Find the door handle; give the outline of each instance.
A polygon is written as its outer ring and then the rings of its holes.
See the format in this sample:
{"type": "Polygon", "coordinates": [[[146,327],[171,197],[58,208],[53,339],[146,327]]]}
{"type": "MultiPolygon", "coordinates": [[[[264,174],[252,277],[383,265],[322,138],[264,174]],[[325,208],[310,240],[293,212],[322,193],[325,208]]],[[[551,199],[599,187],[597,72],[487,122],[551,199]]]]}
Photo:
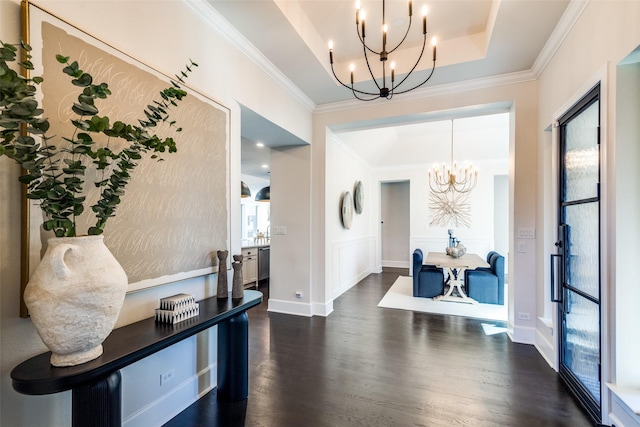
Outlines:
{"type": "Polygon", "coordinates": [[[550,258],[551,284],[551,301],[555,303],[562,303],[562,293],[560,293],[560,297],[556,297],[555,280],[555,268],[556,262],[555,258],[559,258],[562,262],[562,255],[558,254],[551,254],[550,258]]]}

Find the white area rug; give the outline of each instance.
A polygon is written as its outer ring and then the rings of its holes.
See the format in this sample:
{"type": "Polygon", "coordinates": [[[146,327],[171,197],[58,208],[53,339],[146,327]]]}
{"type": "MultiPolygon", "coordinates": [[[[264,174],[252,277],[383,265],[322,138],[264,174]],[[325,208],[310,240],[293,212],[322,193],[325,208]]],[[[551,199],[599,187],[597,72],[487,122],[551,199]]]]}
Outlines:
{"type": "Polygon", "coordinates": [[[485,319],[507,321],[508,314],[506,305],[482,304],[472,304],[443,301],[435,301],[430,298],[413,297],[413,277],[399,276],[396,281],[378,304],[379,307],[408,310],[414,311],[461,316],[485,319]]]}

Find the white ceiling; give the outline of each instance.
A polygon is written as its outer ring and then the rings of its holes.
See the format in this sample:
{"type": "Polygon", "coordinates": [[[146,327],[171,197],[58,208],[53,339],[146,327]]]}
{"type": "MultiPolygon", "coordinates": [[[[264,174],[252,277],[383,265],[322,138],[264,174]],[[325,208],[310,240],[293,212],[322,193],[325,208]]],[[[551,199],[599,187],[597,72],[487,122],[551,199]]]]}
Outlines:
{"type": "MultiPolygon", "coordinates": [[[[508,81],[533,79],[540,73],[581,10],[582,0],[431,0],[426,2],[428,6],[428,38],[434,35],[438,37],[437,60],[434,74],[427,84],[411,93],[416,96],[442,85],[504,80],[508,81]]],[[[353,100],[351,92],[337,83],[331,72],[327,42],[333,40],[336,74],[345,81],[349,80],[348,64],[354,61],[356,87],[366,90],[378,90],[365,87],[371,80],[367,73],[355,27],[355,0],[205,0],[208,6],[238,31],[233,35],[244,40],[242,45],[251,46],[254,58],[256,50],[272,74],[281,80],[290,82],[289,90],[308,104],[325,110],[353,100]]],[[[413,23],[406,41],[391,60],[397,62],[396,83],[416,61],[422,41],[422,1],[413,1],[413,23]]],[[[386,15],[389,26],[388,45],[394,45],[402,38],[408,21],[408,2],[404,0],[386,0],[386,15]]],[[[374,131],[369,129],[390,124],[368,123],[366,128],[369,141],[374,135],[386,138],[384,143],[395,147],[411,139],[408,135],[396,136],[406,132],[422,137],[431,131],[427,128],[421,128],[414,122],[404,130],[381,129],[374,131]]],[[[381,43],[381,16],[382,0],[361,0],[362,7],[367,13],[367,39],[378,50],[381,43]]],[[[255,122],[243,112],[243,138],[248,134],[260,135],[266,120],[255,122]]],[[[432,65],[430,46],[415,70],[416,81],[424,80],[432,65]]],[[[360,146],[371,146],[354,142],[360,137],[348,128],[349,134],[339,136],[361,156],[374,156],[360,152],[360,146]]],[[[374,57],[371,64],[377,79],[381,76],[380,61],[374,57]]],[[[377,103],[390,102],[378,98],[377,103]]],[[[285,130],[282,135],[291,137],[285,130]]]]}
{"type": "Polygon", "coordinates": [[[472,163],[477,166],[489,162],[507,162],[509,150],[509,113],[498,114],[422,123],[418,123],[340,133],[336,137],[353,151],[372,168],[403,167],[410,165],[426,165],[430,167],[437,163],[451,164],[452,130],[453,123],[453,160],[459,164],[472,163]]]}
{"type": "MultiPolygon", "coordinates": [[[[355,1],[343,0],[205,0],[277,69],[317,106],[352,99],[351,93],[336,82],[329,67],[328,41],[333,40],[336,71],[345,81],[349,78],[348,64],[356,61],[356,80],[369,80],[365,66],[357,61],[363,54],[355,29],[355,1]]],[[[432,0],[425,2],[428,6],[428,39],[433,35],[438,37],[438,59],[434,75],[428,86],[472,80],[532,70],[560,21],[571,0],[432,0]]],[[[421,9],[424,2],[416,1],[413,6],[413,25],[405,43],[399,51],[397,79],[416,62],[419,52],[411,52],[422,40],[421,9]]],[[[404,0],[387,0],[388,44],[395,44],[401,37],[408,21],[408,2],[404,0]]],[[[362,7],[367,13],[367,39],[375,49],[380,49],[381,35],[380,13],[383,1],[361,0],[362,7]]],[[[425,54],[417,70],[430,69],[432,64],[430,54],[425,54]]],[[[376,77],[380,77],[379,60],[372,61],[376,77]]],[[[557,31],[564,32],[568,30],[563,24],[557,31]]],[[[426,71],[421,71],[418,77],[424,78],[426,71]]]]}

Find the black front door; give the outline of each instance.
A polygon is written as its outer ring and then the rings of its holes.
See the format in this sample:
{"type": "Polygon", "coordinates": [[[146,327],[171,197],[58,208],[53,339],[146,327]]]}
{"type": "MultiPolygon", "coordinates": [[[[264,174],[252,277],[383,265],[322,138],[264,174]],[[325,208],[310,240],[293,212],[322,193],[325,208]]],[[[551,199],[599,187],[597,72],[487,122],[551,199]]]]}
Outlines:
{"type": "Polygon", "coordinates": [[[558,278],[560,284],[554,297],[558,303],[560,330],[559,337],[560,375],[597,422],[601,420],[601,375],[600,371],[601,351],[601,320],[600,243],[600,147],[599,143],[600,117],[599,86],[596,86],[559,120],[560,152],[559,199],[559,220],[558,253],[560,261],[558,278]]]}

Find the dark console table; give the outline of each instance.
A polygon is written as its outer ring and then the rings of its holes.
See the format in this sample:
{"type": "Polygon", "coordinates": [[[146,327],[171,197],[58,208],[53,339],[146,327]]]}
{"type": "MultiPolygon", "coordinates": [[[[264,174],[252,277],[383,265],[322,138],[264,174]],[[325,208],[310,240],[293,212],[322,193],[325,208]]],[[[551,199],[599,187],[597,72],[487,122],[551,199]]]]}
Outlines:
{"type": "Polygon", "coordinates": [[[14,368],[11,373],[13,388],[22,394],[40,395],[72,390],[72,426],[77,427],[116,427],[121,425],[121,380],[120,369],[211,327],[218,324],[217,396],[219,400],[234,401],[246,399],[248,395],[248,321],[246,310],[262,303],[262,293],[254,290],[245,290],[243,299],[219,299],[212,297],[199,302],[200,308],[199,316],[173,325],[158,323],[152,317],[114,330],[103,343],[104,352],[98,359],[76,366],[59,368],[50,365],[50,352],[44,353],[27,360],[14,368]]]}

